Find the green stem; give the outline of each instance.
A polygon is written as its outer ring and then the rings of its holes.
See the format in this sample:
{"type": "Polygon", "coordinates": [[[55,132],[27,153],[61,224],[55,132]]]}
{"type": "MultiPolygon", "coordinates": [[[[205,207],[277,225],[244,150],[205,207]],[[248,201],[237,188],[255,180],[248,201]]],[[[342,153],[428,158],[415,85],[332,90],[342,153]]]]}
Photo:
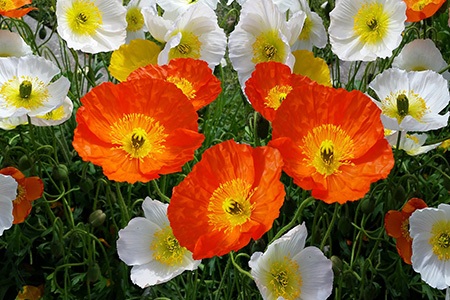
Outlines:
{"type": "Polygon", "coordinates": [[[313,202],[314,198],[313,197],[309,197],[303,201],[298,208],[294,216],[291,221],[277,232],[277,233],[269,244],[276,240],[277,239],[287,231],[293,227],[296,223],[297,220],[302,212],[303,212],[304,208],[313,202]]]}
{"type": "Polygon", "coordinates": [[[230,252],[229,255],[231,259],[232,263],[237,270],[244,275],[245,275],[252,279],[253,281],[253,278],[251,274],[247,271],[246,271],[239,266],[236,262],[234,258],[234,256],[233,252],[230,252]]]}
{"type": "Polygon", "coordinates": [[[116,182],[116,186],[118,199],[118,203],[121,210],[122,218],[122,225],[125,226],[128,222],[130,219],[128,208],[125,202],[121,192],[120,190],[120,186],[118,182],[116,182]]]}
{"type": "Polygon", "coordinates": [[[323,249],[330,235],[337,217],[338,212],[340,211],[341,205],[337,203],[336,202],[334,212],[331,220],[324,237],[322,240],[320,247],[320,249],[323,249]]]}
{"type": "Polygon", "coordinates": [[[170,198],[163,194],[155,180],[152,180],[151,182],[153,187],[155,188],[156,192],[163,202],[169,203],[170,202],[170,198]]]}

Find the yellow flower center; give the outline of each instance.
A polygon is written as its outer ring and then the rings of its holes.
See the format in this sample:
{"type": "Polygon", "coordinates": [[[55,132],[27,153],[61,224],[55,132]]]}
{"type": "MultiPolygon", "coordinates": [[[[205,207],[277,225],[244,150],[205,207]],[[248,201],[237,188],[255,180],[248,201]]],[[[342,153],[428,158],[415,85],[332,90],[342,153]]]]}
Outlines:
{"type": "Polygon", "coordinates": [[[333,174],[338,173],[341,165],[353,165],[350,161],[354,156],[354,143],[350,136],[338,126],[331,124],[324,124],[314,128],[303,138],[302,152],[306,155],[305,159],[309,166],[313,166],[319,174],[323,175],[326,177],[333,174]]]}
{"type": "Polygon", "coordinates": [[[190,100],[196,97],[196,90],[194,89],[192,83],[185,79],[185,78],[173,76],[167,76],[166,81],[173,83],[187,96],[190,100]]]}
{"type": "Polygon", "coordinates": [[[450,222],[443,220],[444,221],[439,221],[433,224],[431,231],[432,236],[429,241],[432,247],[433,253],[437,256],[439,260],[450,260],[450,222]]]}
{"type": "Polygon", "coordinates": [[[253,50],[253,54],[252,61],[255,64],[263,62],[273,61],[280,62],[284,62],[285,58],[287,54],[284,48],[285,46],[282,40],[279,36],[277,30],[271,30],[273,31],[264,32],[259,35],[256,39],[252,46],[253,50]]]}
{"type": "Polygon", "coordinates": [[[15,9],[15,6],[12,0],[0,0],[0,11],[7,11],[15,9]]]}
{"type": "Polygon", "coordinates": [[[12,106],[18,108],[24,108],[29,110],[33,110],[38,108],[42,106],[47,101],[49,97],[49,93],[46,85],[40,80],[36,77],[32,78],[29,76],[21,76],[20,79],[15,76],[13,78],[7,81],[2,85],[0,87],[0,94],[5,100],[7,106],[12,106]]]}
{"type": "Polygon", "coordinates": [[[41,116],[36,116],[39,118],[47,120],[53,120],[55,121],[63,119],[65,115],[65,111],[63,106],[61,106],[41,116]]]}
{"type": "Polygon", "coordinates": [[[403,237],[408,241],[412,241],[412,239],[409,233],[409,218],[408,218],[403,221],[402,220],[401,227],[401,232],[403,237]]]}
{"type": "Polygon", "coordinates": [[[424,7],[434,2],[433,0],[418,0],[420,1],[415,1],[415,3],[411,6],[412,10],[416,11],[420,11],[423,10],[424,7]]]}
{"type": "Polygon", "coordinates": [[[386,116],[397,119],[399,123],[403,120],[405,116],[409,115],[418,121],[420,121],[425,114],[427,112],[428,108],[424,99],[422,98],[412,90],[408,91],[404,91],[392,92],[382,101],[381,106],[382,111],[386,116]]]}
{"type": "Polygon", "coordinates": [[[131,31],[133,32],[141,30],[144,25],[144,18],[139,7],[132,7],[127,10],[126,18],[127,24],[127,31],[131,31]]]}
{"type": "Polygon", "coordinates": [[[119,146],[112,147],[115,149],[120,149],[126,152],[128,157],[132,160],[136,158],[141,160],[146,157],[152,157],[156,154],[162,153],[165,148],[164,143],[168,134],[165,133],[165,127],[151,117],[137,113],[133,113],[126,115],[112,125],[110,133],[111,139],[111,143],[119,146]]]}
{"type": "Polygon", "coordinates": [[[17,197],[13,200],[14,204],[18,205],[19,204],[24,200],[26,199],[26,188],[22,185],[18,184],[17,191],[17,197]]]}
{"type": "Polygon", "coordinates": [[[267,278],[267,286],[270,291],[275,298],[281,297],[287,300],[298,299],[301,291],[302,283],[302,278],[300,273],[298,264],[294,261],[287,257],[285,257],[280,261],[276,261],[271,264],[269,268],[269,278],[267,278]]]}
{"type": "Polygon", "coordinates": [[[250,200],[256,189],[251,189],[252,185],[245,181],[239,178],[225,182],[218,187],[212,194],[208,208],[209,216],[208,214],[209,222],[217,230],[222,230],[226,231],[235,229],[234,227],[239,226],[247,222],[251,215],[253,209],[253,205],[250,200]]]}
{"type": "Polygon", "coordinates": [[[96,31],[102,24],[102,14],[100,10],[97,6],[93,1],[85,0],[77,0],[71,4],[73,5],[66,11],[66,16],[68,23],[69,28],[76,34],[81,35],[93,35],[96,31]]]}
{"type": "Polygon", "coordinates": [[[153,252],[153,258],[162,264],[170,266],[179,265],[183,262],[183,257],[187,251],[185,247],[180,246],[177,239],[174,236],[171,227],[168,225],[159,231],[155,232],[150,248],[153,252]]]}
{"type": "Polygon", "coordinates": [[[268,94],[265,98],[264,104],[267,107],[277,110],[281,104],[285,99],[292,89],[292,86],[288,85],[281,85],[283,86],[276,85],[276,86],[269,90],[268,94]]]}
{"type": "Polygon", "coordinates": [[[190,58],[199,59],[201,54],[201,43],[198,36],[191,32],[180,31],[182,35],[180,42],[176,47],[172,48],[169,52],[169,60],[176,58],[190,58]]]}
{"type": "Polygon", "coordinates": [[[313,25],[312,19],[307,17],[305,20],[300,36],[299,35],[298,39],[303,41],[305,40],[309,40],[310,38],[311,32],[313,25]]]}
{"type": "Polygon", "coordinates": [[[356,14],[354,18],[354,30],[355,32],[363,43],[372,44],[376,44],[382,41],[385,37],[388,31],[388,27],[390,22],[388,14],[384,10],[384,6],[380,3],[364,3],[361,7],[356,14]]]}

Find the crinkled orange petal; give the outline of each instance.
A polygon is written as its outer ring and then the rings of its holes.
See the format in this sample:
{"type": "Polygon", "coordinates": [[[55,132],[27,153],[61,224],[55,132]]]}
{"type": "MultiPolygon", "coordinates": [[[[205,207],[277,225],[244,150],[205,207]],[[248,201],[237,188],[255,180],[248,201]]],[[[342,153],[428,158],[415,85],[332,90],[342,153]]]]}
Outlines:
{"type": "Polygon", "coordinates": [[[411,198],[411,199],[407,201],[407,203],[403,206],[402,211],[405,214],[409,216],[416,210],[419,209],[426,208],[427,206],[427,205],[422,199],[416,198],[411,198]]]}
{"type": "Polygon", "coordinates": [[[21,171],[16,168],[12,167],[7,167],[0,170],[0,174],[12,176],[16,181],[19,181],[25,178],[25,176],[21,171]]]}
{"type": "Polygon", "coordinates": [[[400,212],[395,210],[391,210],[386,213],[384,222],[385,226],[386,233],[390,236],[397,239],[401,237],[402,237],[402,230],[401,230],[403,222],[405,221],[405,216],[400,212]]]}
{"type": "Polygon", "coordinates": [[[40,178],[35,176],[36,177],[28,177],[24,179],[21,183],[25,187],[26,191],[26,198],[28,201],[32,201],[40,198],[42,195],[44,188],[43,182],[40,178]]]}
{"type": "Polygon", "coordinates": [[[271,228],[273,221],[278,215],[285,196],[284,186],[280,181],[282,162],[281,157],[277,150],[269,147],[263,147],[254,149],[248,145],[238,144],[233,141],[226,141],[210,148],[204,152],[201,161],[195,165],[193,169],[181,183],[173,189],[173,193],[168,210],[168,217],[175,236],[181,245],[193,252],[193,257],[197,259],[223,255],[234,250],[238,250],[247,245],[251,238],[256,239],[261,237],[265,232],[271,228]],[[212,213],[208,209],[212,195],[220,185],[239,178],[251,184],[254,192],[249,200],[253,205],[251,216],[243,224],[232,227],[225,231],[216,229],[209,221],[208,215],[212,213]]]}
{"type": "Polygon", "coordinates": [[[74,133],[73,145],[75,149],[84,160],[102,166],[105,174],[110,180],[125,181],[132,183],[139,181],[146,182],[159,176],[167,171],[181,170],[182,165],[192,158],[195,150],[199,147],[204,138],[198,131],[197,121],[198,117],[193,107],[181,91],[172,84],[154,78],[147,78],[138,80],[126,81],[119,84],[105,83],[94,88],[81,99],[83,106],[79,108],[76,117],[78,125],[74,133]],[[117,145],[113,143],[110,135],[113,124],[128,114],[141,114],[152,118],[164,127],[164,133],[168,135],[165,141],[177,139],[177,134],[173,135],[180,128],[192,132],[182,137],[180,141],[169,143],[165,142],[163,151],[158,162],[153,164],[144,164],[149,162],[146,157],[138,158],[130,158],[126,152],[117,145]],[[193,139],[190,141],[185,141],[188,137],[193,139]],[[180,147],[179,143],[186,147],[180,147]]]}
{"type": "Polygon", "coordinates": [[[412,252],[412,240],[407,240],[406,238],[402,237],[401,237],[397,239],[396,243],[396,247],[398,252],[400,256],[403,260],[406,263],[411,265],[412,264],[411,260],[412,252]]]}
{"type": "Polygon", "coordinates": [[[138,69],[130,74],[127,80],[131,80],[146,77],[150,77],[165,80],[169,77],[183,78],[183,79],[188,81],[192,86],[195,96],[190,100],[196,110],[198,110],[214,101],[221,92],[221,82],[215,77],[205,61],[191,58],[176,58],[178,59],[173,59],[166,65],[159,66],[149,65],[138,69]]]}

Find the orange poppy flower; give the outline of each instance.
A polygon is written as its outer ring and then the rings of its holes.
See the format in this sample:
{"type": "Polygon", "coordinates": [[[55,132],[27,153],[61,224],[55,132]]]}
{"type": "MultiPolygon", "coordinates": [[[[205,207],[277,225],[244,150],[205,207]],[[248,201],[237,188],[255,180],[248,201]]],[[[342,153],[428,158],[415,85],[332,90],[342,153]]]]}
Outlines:
{"type": "Polygon", "coordinates": [[[238,250],[247,245],[251,238],[257,240],[272,227],[272,223],[278,216],[285,195],[284,186],[280,181],[282,166],[282,159],[278,150],[268,147],[261,147],[255,148],[229,140],[216,145],[205,151],[200,162],[195,165],[193,169],[181,183],[173,189],[173,194],[168,209],[168,217],[175,236],[180,244],[192,252],[194,259],[210,258],[216,255],[220,256],[232,251],[238,250]]]}
{"type": "Polygon", "coordinates": [[[369,97],[358,91],[349,92],[343,89],[336,89],[313,83],[300,85],[293,89],[282,103],[272,124],[273,128],[273,139],[268,145],[278,149],[281,153],[285,164],[284,171],[293,178],[295,183],[306,190],[312,190],[312,196],[327,203],[352,201],[360,199],[368,192],[371,183],[387,177],[394,164],[392,150],[384,137],[384,129],[380,119],[380,111],[369,97]]]}
{"type": "Polygon", "coordinates": [[[406,22],[417,22],[424,19],[428,18],[434,15],[445,2],[445,0],[404,0],[407,6],[406,15],[407,17],[406,22]]]}
{"type": "Polygon", "coordinates": [[[310,81],[307,77],[295,74],[292,74],[291,70],[287,65],[277,62],[270,61],[256,64],[256,66],[250,78],[246,81],[245,88],[245,93],[253,107],[257,111],[268,121],[273,121],[276,113],[282,102],[293,88],[294,85],[301,81],[310,82],[310,81]]]}
{"type": "Polygon", "coordinates": [[[24,8],[20,8],[24,6],[32,3],[32,1],[30,0],[3,0],[1,1],[0,2],[0,15],[8,17],[17,18],[19,18],[25,15],[32,10],[36,9],[37,8],[31,7],[24,8]]]}
{"type": "Polygon", "coordinates": [[[386,213],[385,218],[385,229],[387,234],[392,237],[396,239],[396,247],[399,254],[402,259],[406,263],[411,265],[412,245],[412,239],[409,233],[409,218],[415,210],[420,209],[427,207],[426,203],[422,199],[416,198],[412,198],[404,205],[401,211],[391,210],[386,213]]]}
{"type": "Polygon", "coordinates": [[[159,177],[159,174],[167,174],[180,171],[183,165],[194,157],[194,152],[202,144],[204,136],[198,132],[197,115],[194,109],[182,92],[172,84],[156,79],[147,78],[143,79],[123,82],[117,85],[107,82],[95,87],[81,99],[83,106],[79,108],[76,117],[78,125],[74,133],[73,147],[84,160],[103,167],[103,172],[110,180],[123,181],[133,183],[137,181],[146,182],[159,177]]]}
{"type": "Polygon", "coordinates": [[[31,211],[32,207],[32,201],[39,199],[42,195],[44,188],[42,180],[38,176],[30,177],[25,177],[23,173],[17,169],[13,167],[8,167],[0,170],[0,174],[12,176],[17,182],[18,186],[16,199],[13,202],[13,213],[14,219],[13,224],[18,224],[24,222],[26,218],[31,211]]]}
{"type": "Polygon", "coordinates": [[[221,82],[215,77],[205,61],[189,58],[180,58],[176,59],[172,59],[167,65],[150,65],[138,69],[130,74],[127,80],[131,80],[144,77],[148,77],[161,79],[174,84],[185,94],[192,103],[195,109],[198,110],[215,100],[221,92],[221,82]]]}

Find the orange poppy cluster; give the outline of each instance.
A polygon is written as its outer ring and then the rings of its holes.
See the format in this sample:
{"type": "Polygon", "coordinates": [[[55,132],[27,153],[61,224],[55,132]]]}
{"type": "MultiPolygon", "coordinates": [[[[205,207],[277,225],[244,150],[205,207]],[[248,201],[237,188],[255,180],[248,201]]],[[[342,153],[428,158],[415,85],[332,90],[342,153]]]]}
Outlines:
{"type": "MultiPolygon", "coordinates": [[[[204,152],[202,158],[180,184],[174,188],[168,211],[168,215],[174,234],[181,245],[191,251],[195,260],[224,254],[242,248],[252,239],[258,239],[271,228],[273,221],[277,218],[285,196],[284,186],[280,180],[282,170],[292,177],[297,185],[312,192],[312,196],[328,203],[358,200],[368,192],[371,183],[387,177],[394,163],[391,147],[385,139],[379,110],[369,97],[358,91],[348,91],[321,85],[304,76],[292,74],[290,68],[280,63],[271,62],[259,64],[246,84],[245,91],[255,109],[273,123],[272,139],[266,147],[254,147],[229,140],[214,146],[204,152]]],[[[81,99],[82,104],[76,115],[78,126],[75,131],[73,145],[83,159],[103,167],[104,174],[111,180],[130,182],[147,182],[164,174],[178,172],[185,163],[193,159],[195,150],[203,143],[204,136],[198,132],[196,110],[212,102],[221,91],[220,82],[213,75],[205,62],[191,59],[175,59],[165,66],[148,65],[131,73],[127,80],[118,84],[104,83],[94,88],[81,99]]]]}
{"type": "Polygon", "coordinates": [[[32,201],[38,199],[42,196],[44,188],[43,182],[40,178],[35,176],[31,177],[26,177],[22,172],[17,169],[13,167],[8,167],[6,168],[0,169],[0,174],[7,175],[13,177],[16,181],[18,185],[17,192],[17,196],[15,200],[13,200],[13,218],[14,216],[13,224],[18,224],[24,222],[26,218],[30,213],[32,208],[32,201]]]}

